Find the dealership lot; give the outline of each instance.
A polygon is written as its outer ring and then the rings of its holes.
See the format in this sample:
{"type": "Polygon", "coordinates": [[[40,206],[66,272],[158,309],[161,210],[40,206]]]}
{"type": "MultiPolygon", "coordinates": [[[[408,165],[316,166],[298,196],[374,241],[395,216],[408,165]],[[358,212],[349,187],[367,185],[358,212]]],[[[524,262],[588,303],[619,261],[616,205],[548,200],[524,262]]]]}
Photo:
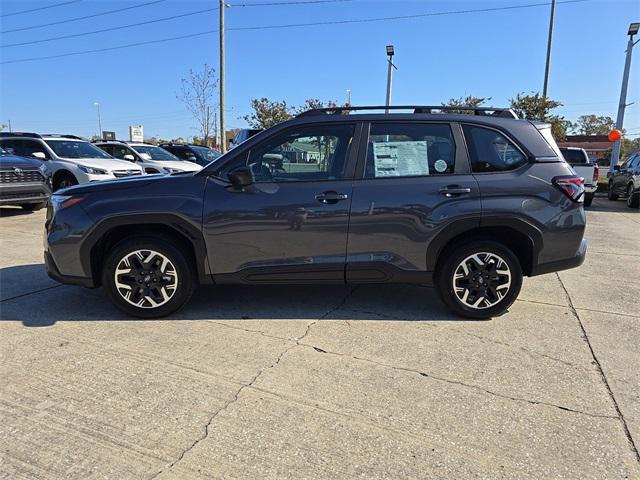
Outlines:
{"type": "Polygon", "coordinates": [[[598,197],[588,215],[589,254],[581,268],[525,280],[521,295],[508,314],[490,321],[471,321],[452,318],[430,288],[410,286],[314,287],[233,287],[201,288],[188,308],[167,319],[151,321],[130,320],[113,308],[102,291],[59,285],[47,278],[42,263],[43,211],[25,215],[20,209],[2,209],[0,220],[0,338],[0,412],[0,478],[391,478],[640,478],[640,395],[637,387],[640,383],[640,213],[598,197]]]}

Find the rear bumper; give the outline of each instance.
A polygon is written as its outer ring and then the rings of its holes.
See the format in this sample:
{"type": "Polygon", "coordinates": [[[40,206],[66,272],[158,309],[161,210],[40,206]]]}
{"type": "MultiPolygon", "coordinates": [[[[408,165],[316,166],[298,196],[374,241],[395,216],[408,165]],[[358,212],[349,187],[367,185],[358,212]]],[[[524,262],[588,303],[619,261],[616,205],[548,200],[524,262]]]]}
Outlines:
{"type": "Polygon", "coordinates": [[[569,269],[578,267],[583,264],[586,256],[587,246],[587,240],[583,239],[578,250],[574,256],[569,258],[546,263],[533,266],[530,276],[535,276],[569,269]]]}
{"type": "Polygon", "coordinates": [[[61,274],[58,268],[49,252],[45,250],[44,255],[44,260],[48,276],[54,280],[61,283],[81,286],[91,288],[96,288],[92,278],[70,276],[61,274]]]}

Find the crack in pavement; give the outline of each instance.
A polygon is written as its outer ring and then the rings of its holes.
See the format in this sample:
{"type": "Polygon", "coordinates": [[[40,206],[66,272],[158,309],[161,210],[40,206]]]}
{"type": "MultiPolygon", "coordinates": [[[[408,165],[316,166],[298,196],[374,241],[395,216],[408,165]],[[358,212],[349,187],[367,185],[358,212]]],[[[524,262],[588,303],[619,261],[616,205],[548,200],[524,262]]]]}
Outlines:
{"type": "MultiPolygon", "coordinates": [[[[277,366],[285,355],[294,348],[303,344],[299,343],[307,336],[311,329],[315,324],[343,306],[355,291],[359,287],[355,286],[335,307],[333,307],[316,320],[309,322],[305,331],[301,336],[296,338],[293,344],[288,346],[281,352],[276,360],[269,366],[261,369],[248,383],[242,385],[235,393],[232,399],[223,405],[223,406],[213,413],[205,425],[203,434],[194,441],[185,449],[181,452],[175,460],[151,476],[150,480],[154,479],[163,473],[170,470],[177,464],[184,459],[185,455],[209,436],[209,429],[217,416],[238,400],[242,391],[247,388],[252,388],[253,385],[265,371],[277,366]]],[[[262,332],[250,330],[240,329],[244,330],[263,335],[262,332]]],[[[291,341],[287,339],[282,340],[291,341]]]]}
{"type": "Polygon", "coordinates": [[[4,299],[0,300],[0,304],[1,303],[17,299],[34,294],[43,292],[49,290],[59,288],[64,286],[66,286],[62,284],[58,284],[52,286],[41,289],[34,291],[28,292],[18,295],[4,299]]]}
{"type": "Polygon", "coordinates": [[[571,297],[558,272],[555,273],[564,291],[569,303],[569,307],[577,321],[582,332],[582,336],[590,351],[593,359],[609,396],[613,404],[623,428],[626,437],[631,449],[635,455],[637,463],[640,463],[640,454],[629,429],[625,418],[624,417],[602,367],[596,355],[593,347],[590,341],[585,328],[577,311],[573,304],[571,297]]]}
{"type": "Polygon", "coordinates": [[[502,394],[492,391],[480,386],[438,376],[415,369],[393,365],[358,356],[329,351],[320,348],[309,344],[302,343],[299,345],[313,348],[316,352],[331,355],[348,357],[357,360],[396,370],[418,374],[424,377],[447,383],[461,386],[484,392],[490,395],[510,400],[524,402],[534,405],[543,405],[574,413],[581,414],[595,418],[602,418],[617,419],[617,416],[596,414],[542,401],[534,400],[502,394]]]}

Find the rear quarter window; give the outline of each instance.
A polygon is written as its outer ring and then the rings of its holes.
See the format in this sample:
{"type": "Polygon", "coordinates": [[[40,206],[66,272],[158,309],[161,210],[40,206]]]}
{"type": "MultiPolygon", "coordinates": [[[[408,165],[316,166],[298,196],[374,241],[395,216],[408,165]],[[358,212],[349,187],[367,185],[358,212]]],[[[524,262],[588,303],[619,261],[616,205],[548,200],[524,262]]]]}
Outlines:
{"type": "Polygon", "coordinates": [[[472,125],[463,125],[463,129],[471,163],[473,173],[484,173],[508,171],[513,170],[527,163],[528,159],[513,143],[502,134],[496,130],[472,125]]]}

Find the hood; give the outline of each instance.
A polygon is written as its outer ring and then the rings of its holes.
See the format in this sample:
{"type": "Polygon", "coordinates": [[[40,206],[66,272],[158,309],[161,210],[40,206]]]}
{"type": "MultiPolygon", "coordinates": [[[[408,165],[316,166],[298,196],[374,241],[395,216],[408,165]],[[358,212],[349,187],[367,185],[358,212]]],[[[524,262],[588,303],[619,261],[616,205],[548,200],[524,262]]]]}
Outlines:
{"type": "Polygon", "coordinates": [[[160,167],[167,168],[175,169],[187,172],[193,172],[201,170],[201,166],[195,163],[187,161],[173,160],[163,161],[155,160],[150,161],[156,166],[160,167]]]}
{"type": "Polygon", "coordinates": [[[94,192],[139,188],[143,187],[153,182],[164,182],[169,183],[176,177],[192,176],[192,173],[181,173],[183,174],[165,175],[150,175],[126,177],[118,179],[101,181],[82,184],[56,191],[55,194],[66,195],[81,195],[94,192]]]}
{"type": "Polygon", "coordinates": [[[38,169],[44,164],[41,161],[13,155],[0,155],[0,168],[3,169],[21,168],[22,169],[38,169]]]}
{"type": "Polygon", "coordinates": [[[102,158],[69,158],[61,157],[62,160],[94,168],[112,171],[113,170],[142,170],[141,166],[129,161],[109,158],[100,159],[102,158]]]}

